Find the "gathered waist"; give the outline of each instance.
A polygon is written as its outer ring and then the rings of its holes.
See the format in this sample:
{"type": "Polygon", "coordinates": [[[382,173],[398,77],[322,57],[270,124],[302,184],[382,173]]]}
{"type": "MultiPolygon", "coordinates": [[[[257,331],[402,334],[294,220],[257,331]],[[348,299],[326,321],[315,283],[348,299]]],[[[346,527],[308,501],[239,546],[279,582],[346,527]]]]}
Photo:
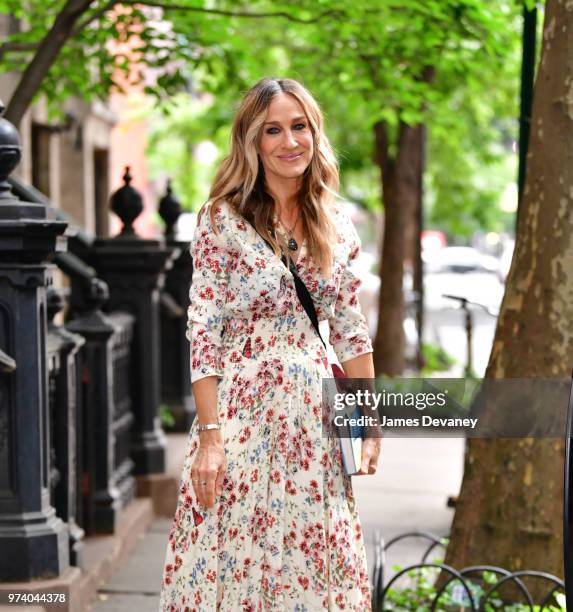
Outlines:
{"type": "Polygon", "coordinates": [[[249,359],[259,357],[277,357],[283,359],[292,359],[307,357],[317,360],[325,360],[327,355],[325,348],[310,321],[297,317],[285,318],[233,319],[226,322],[222,340],[222,350],[232,362],[233,352],[236,358],[240,355],[249,359]]]}

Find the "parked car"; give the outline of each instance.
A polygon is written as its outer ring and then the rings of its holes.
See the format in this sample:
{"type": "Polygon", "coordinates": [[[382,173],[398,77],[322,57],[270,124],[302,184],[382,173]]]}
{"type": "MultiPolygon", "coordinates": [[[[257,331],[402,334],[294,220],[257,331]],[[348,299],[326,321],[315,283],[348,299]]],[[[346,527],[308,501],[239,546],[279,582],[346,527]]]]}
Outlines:
{"type": "Polygon", "coordinates": [[[424,262],[425,272],[424,279],[425,307],[430,310],[437,310],[452,307],[452,301],[443,297],[443,293],[456,295],[481,304],[489,308],[499,309],[504,291],[498,259],[494,257],[483,254],[471,247],[446,247],[434,253],[430,259],[424,262]]]}

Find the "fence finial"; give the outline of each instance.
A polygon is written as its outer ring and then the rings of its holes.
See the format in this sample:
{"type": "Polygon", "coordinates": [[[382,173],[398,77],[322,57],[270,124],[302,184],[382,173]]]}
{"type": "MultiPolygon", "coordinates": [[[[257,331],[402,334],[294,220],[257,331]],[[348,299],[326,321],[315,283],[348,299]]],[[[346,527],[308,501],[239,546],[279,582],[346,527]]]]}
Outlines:
{"type": "Polygon", "coordinates": [[[111,208],[114,213],[119,216],[123,223],[123,227],[119,236],[136,236],[133,223],[143,210],[143,200],[141,194],[134,188],[130,184],[133,178],[130,172],[130,166],[126,166],[123,177],[124,185],[111,195],[111,208]]]}
{"type": "MultiPolygon", "coordinates": [[[[14,125],[2,117],[0,117],[0,202],[3,200],[15,200],[11,187],[7,179],[20,162],[22,154],[20,140],[18,131],[14,125]]],[[[0,115],[2,115],[5,109],[4,103],[0,99],[0,115]]]]}
{"type": "Polygon", "coordinates": [[[165,237],[169,239],[174,237],[174,229],[178,219],[182,212],[182,207],[178,199],[173,195],[172,182],[170,178],[167,181],[166,191],[165,195],[161,198],[159,205],[159,213],[166,225],[165,233],[165,237]]]}

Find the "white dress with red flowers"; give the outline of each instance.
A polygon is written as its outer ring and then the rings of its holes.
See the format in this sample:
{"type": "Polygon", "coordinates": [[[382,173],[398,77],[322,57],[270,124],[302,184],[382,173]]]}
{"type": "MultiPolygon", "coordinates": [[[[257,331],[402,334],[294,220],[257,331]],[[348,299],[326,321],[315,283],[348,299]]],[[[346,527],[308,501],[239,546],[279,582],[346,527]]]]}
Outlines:
{"type": "MultiPolygon", "coordinates": [[[[191,246],[194,268],[188,315],[192,381],[211,375],[218,376],[217,405],[227,463],[223,489],[211,509],[198,504],[189,473],[199,445],[196,418],[191,427],[176,512],[169,535],[160,601],[161,611],[285,612],[347,611],[365,612],[371,610],[365,548],[350,477],[344,473],[338,438],[322,435],[322,377],[332,377],[323,346],[297,297],[292,274],[247,221],[227,204],[219,205],[215,216],[219,234],[215,234],[209,220],[209,203],[202,210],[191,246]]],[[[360,240],[343,203],[335,211],[338,236],[331,279],[321,278],[302,244],[296,267],[312,295],[319,320],[329,319],[332,348],[341,363],[373,350],[364,316],[361,312],[357,296],[360,284],[352,265],[360,251],[360,240]]]]}

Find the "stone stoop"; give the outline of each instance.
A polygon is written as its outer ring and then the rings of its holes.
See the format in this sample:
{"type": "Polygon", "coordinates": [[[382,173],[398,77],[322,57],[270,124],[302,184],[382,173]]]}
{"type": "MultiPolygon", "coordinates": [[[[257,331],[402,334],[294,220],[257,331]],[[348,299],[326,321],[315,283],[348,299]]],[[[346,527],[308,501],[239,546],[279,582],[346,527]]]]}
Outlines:
{"type": "Polygon", "coordinates": [[[173,517],[175,513],[176,507],[179,484],[179,480],[168,474],[160,474],[156,475],[136,476],[136,494],[138,498],[142,498],[149,499],[152,505],[154,515],[158,517],[173,517]]]}
{"type": "Polygon", "coordinates": [[[189,435],[185,433],[171,433],[167,435],[166,469],[165,473],[139,476],[136,477],[136,493],[138,497],[148,498],[152,501],[155,517],[173,518],[175,513],[183,465],[188,445],[189,435]]]}

